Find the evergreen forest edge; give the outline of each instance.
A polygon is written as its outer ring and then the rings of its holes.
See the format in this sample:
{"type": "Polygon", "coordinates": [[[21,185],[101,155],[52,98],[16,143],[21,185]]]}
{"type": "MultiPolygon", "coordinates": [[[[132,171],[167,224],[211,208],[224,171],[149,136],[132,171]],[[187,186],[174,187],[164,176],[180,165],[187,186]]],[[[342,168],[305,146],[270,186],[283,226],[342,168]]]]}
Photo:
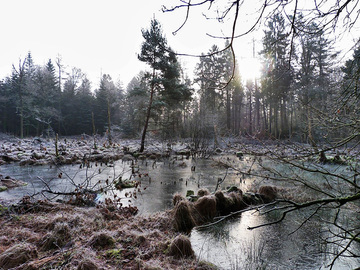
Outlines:
{"type": "MultiPolygon", "coordinates": [[[[334,49],[334,41],[325,33],[319,30],[316,35],[303,32],[294,43],[285,33],[286,22],[280,14],[275,14],[266,27],[262,41],[263,47],[260,53],[262,61],[262,73],[260,78],[243,82],[237,68],[241,64],[241,60],[234,61],[231,49],[221,51],[215,44],[200,58],[194,73],[194,79],[190,80],[183,72],[176,55],[168,45],[162,31],[160,23],[153,19],[149,30],[143,29],[142,34],[145,40],[138,58],[150,65],[153,71],[142,71],[134,77],[125,89],[120,82],[114,82],[110,76],[105,74],[101,77],[99,87],[93,91],[91,83],[84,72],[74,67],[66,71],[60,57],[54,62],[50,59],[44,66],[36,65],[30,51],[25,59],[20,59],[18,65],[13,65],[11,75],[0,80],[0,131],[21,137],[59,134],[64,136],[84,134],[103,134],[110,131],[120,131],[123,137],[138,138],[143,131],[145,119],[149,113],[149,131],[161,139],[197,137],[214,138],[218,134],[223,136],[236,135],[246,135],[258,138],[290,139],[315,145],[317,141],[324,141],[346,137],[355,128],[349,124],[336,129],[336,123],[349,123],[358,117],[358,101],[357,76],[359,68],[360,48],[354,49],[353,57],[340,67],[338,53],[334,49]],[[148,45],[147,51],[156,50],[157,55],[154,59],[147,58],[144,49],[148,45]],[[149,106],[149,96],[153,96],[149,106]]],[[[308,26],[313,34],[317,28],[316,23],[308,26]]]]}

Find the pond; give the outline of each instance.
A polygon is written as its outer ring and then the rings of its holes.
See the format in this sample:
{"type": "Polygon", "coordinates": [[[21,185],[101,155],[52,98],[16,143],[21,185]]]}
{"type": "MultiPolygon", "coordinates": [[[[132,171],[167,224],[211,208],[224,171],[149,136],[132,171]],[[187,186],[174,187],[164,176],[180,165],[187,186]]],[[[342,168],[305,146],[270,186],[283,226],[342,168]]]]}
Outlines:
{"type": "MultiPolygon", "coordinates": [[[[325,245],[323,239],[329,236],[329,230],[326,224],[315,220],[306,223],[298,229],[303,220],[307,218],[310,210],[292,213],[281,223],[252,230],[246,229],[250,226],[258,225],[269,221],[276,217],[276,213],[269,215],[260,215],[254,211],[249,211],[206,229],[193,229],[190,236],[194,251],[199,259],[213,263],[223,269],[325,269],[326,264],[330,262],[331,258],[325,255],[325,251],[334,251],[335,246],[325,245]]],[[[143,176],[135,179],[141,182],[140,190],[137,194],[137,199],[125,197],[127,190],[119,191],[117,196],[122,198],[125,205],[130,203],[138,207],[140,216],[172,208],[172,195],[177,192],[185,196],[188,189],[196,191],[200,188],[207,188],[210,192],[214,191],[219,178],[225,179],[221,186],[222,189],[234,185],[245,191],[250,190],[255,182],[266,181],[262,178],[249,177],[232,169],[227,170],[212,159],[186,159],[179,155],[163,161],[144,160],[137,163],[135,167],[143,176]]],[[[124,179],[131,178],[131,162],[123,162],[119,161],[110,166],[102,164],[93,164],[88,168],[81,168],[77,165],[70,165],[58,167],[52,166],[21,167],[14,164],[5,165],[0,167],[0,174],[28,182],[27,186],[13,189],[0,193],[0,199],[17,202],[23,195],[31,195],[42,190],[45,182],[53,189],[65,192],[71,190],[69,179],[77,183],[88,177],[94,184],[99,180],[114,179],[120,176],[124,179]]],[[[261,170],[250,155],[241,160],[233,156],[227,155],[214,157],[243,170],[261,170]]],[[[360,266],[360,261],[352,258],[338,260],[335,269],[351,269],[360,266]]]]}

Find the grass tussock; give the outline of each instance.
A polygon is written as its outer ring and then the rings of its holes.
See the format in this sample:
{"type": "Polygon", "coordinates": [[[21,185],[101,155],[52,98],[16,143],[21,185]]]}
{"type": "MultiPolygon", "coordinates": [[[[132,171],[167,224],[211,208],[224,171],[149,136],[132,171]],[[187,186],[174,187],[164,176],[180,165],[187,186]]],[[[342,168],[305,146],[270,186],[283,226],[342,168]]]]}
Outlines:
{"type": "MultiPolygon", "coordinates": [[[[173,225],[174,211],[169,211],[153,214],[149,216],[134,216],[132,210],[120,209],[109,209],[105,206],[93,207],[81,207],[38,201],[34,202],[26,201],[26,208],[30,211],[23,211],[25,207],[17,207],[10,213],[0,216],[0,269],[7,269],[16,267],[23,269],[136,269],[150,269],[155,266],[159,269],[197,269],[199,263],[192,257],[187,257],[180,260],[167,253],[170,243],[178,234],[173,225]]],[[[192,208],[187,204],[185,208],[192,208]]]]}
{"type": "Polygon", "coordinates": [[[189,233],[190,232],[192,228],[196,226],[196,223],[193,214],[193,204],[186,200],[182,200],[175,205],[174,210],[174,227],[176,231],[181,232],[189,233]]]}
{"type": "Polygon", "coordinates": [[[88,245],[96,249],[101,249],[114,247],[115,241],[115,239],[107,232],[99,232],[101,233],[97,233],[90,238],[88,245]]]}
{"type": "Polygon", "coordinates": [[[216,200],[215,196],[211,196],[207,195],[207,196],[200,197],[194,204],[196,215],[198,222],[196,223],[203,223],[209,221],[210,221],[216,216],[217,210],[216,200]]]}
{"type": "Polygon", "coordinates": [[[273,186],[261,186],[259,189],[258,194],[262,195],[261,196],[261,197],[265,203],[270,202],[275,200],[277,196],[277,188],[273,186]]]}
{"type": "Polygon", "coordinates": [[[246,208],[247,206],[243,200],[242,192],[231,192],[227,195],[232,199],[232,205],[229,207],[231,208],[230,211],[233,212],[241,210],[246,208]]]}
{"type": "Polygon", "coordinates": [[[72,232],[67,223],[59,223],[55,225],[54,229],[45,236],[44,240],[40,242],[41,249],[46,250],[50,250],[59,248],[63,248],[66,245],[72,245],[71,241],[72,239],[72,232]]]}
{"type": "Polygon", "coordinates": [[[180,258],[194,257],[194,252],[192,248],[191,243],[188,237],[184,235],[180,234],[171,242],[169,249],[169,254],[174,257],[179,259],[180,258]]]}
{"type": "Polygon", "coordinates": [[[187,199],[179,193],[175,193],[173,196],[173,206],[176,206],[180,201],[184,201],[187,199]]]}
{"type": "Polygon", "coordinates": [[[205,196],[210,195],[210,193],[208,189],[204,188],[200,189],[199,189],[197,193],[197,196],[201,197],[205,196]]]}
{"type": "Polygon", "coordinates": [[[34,259],[38,257],[37,248],[27,243],[19,243],[4,251],[0,256],[0,269],[9,269],[14,268],[34,259]]]}
{"type": "Polygon", "coordinates": [[[217,191],[215,194],[217,205],[217,210],[219,215],[224,215],[247,208],[247,204],[244,202],[241,190],[239,191],[241,192],[235,191],[229,193],[225,193],[221,191],[217,191]]]}

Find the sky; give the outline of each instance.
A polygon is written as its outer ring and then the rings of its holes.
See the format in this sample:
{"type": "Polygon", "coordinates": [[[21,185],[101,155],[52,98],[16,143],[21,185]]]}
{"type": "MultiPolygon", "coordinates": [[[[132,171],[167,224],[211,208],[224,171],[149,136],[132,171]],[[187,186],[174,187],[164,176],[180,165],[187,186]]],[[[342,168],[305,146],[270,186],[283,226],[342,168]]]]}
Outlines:
{"type": "MultiPolygon", "coordinates": [[[[85,73],[92,83],[93,89],[99,86],[101,74],[109,74],[114,81],[121,80],[125,87],[133,77],[137,75],[140,71],[146,69],[146,65],[137,59],[137,55],[140,51],[142,40],[141,29],[149,28],[151,19],[155,16],[161,23],[169,45],[177,52],[195,54],[206,53],[214,43],[224,44],[225,40],[215,40],[207,37],[204,28],[205,19],[201,16],[192,16],[187,25],[175,35],[171,34],[183,23],[185,10],[174,13],[162,13],[161,8],[164,3],[170,6],[178,1],[168,0],[139,0],[135,1],[115,0],[64,0],[60,1],[48,0],[1,0],[0,5],[1,14],[0,23],[1,42],[0,47],[0,79],[4,78],[11,74],[12,65],[17,66],[20,59],[24,59],[30,50],[35,64],[44,65],[51,58],[54,64],[57,57],[61,57],[63,63],[69,70],[73,67],[79,68],[85,73]]],[[[190,57],[182,57],[180,60],[187,74],[192,74],[198,60],[190,57]]],[[[253,49],[250,38],[245,45],[251,50],[253,49]]],[[[209,29],[214,30],[210,22],[209,29]]]]}
{"type": "MultiPolygon", "coordinates": [[[[54,64],[57,57],[61,57],[63,63],[68,71],[73,67],[79,68],[85,73],[92,83],[92,89],[97,88],[102,74],[109,74],[115,82],[119,80],[123,83],[124,87],[142,70],[146,69],[146,65],[137,59],[137,55],[140,51],[142,40],[141,29],[150,27],[150,20],[154,17],[162,23],[164,33],[170,46],[178,53],[200,54],[208,51],[213,44],[221,45],[226,42],[222,39],[209,38],[205,33],[209,33],[220,36],[229,34],[231,21],[225,21],[221,24],[215,21],[207,20],[199,13],[192,13],[188,22],[176,35],[171,34],[182,24],[185,14],[185,10],[178,10],[172,13],[163,13],[160,7],[164,4],[170,7],[174,3],[178,3],[178,0],[78,0],[0,0],[0,31],[1,35],[0,50],[0,80],[11,74],[12,65],[17,66],[20,59],[24,59],[30,50],[35,64],[44,65],[51,58],[54,64]]],[[[236,41],[236,55],[239,61],[240,73],[246,77],[252,75],[253,55],[253,40],[255,40],[255,50],[259,52],[260,48],[262,30],[256,32],[236,41]]],[[[180,60],[185,71],[191,76],[199,59],[181,56],[180,60]]],[[[251,20],[244,19],[239,26],[244,28],[251,24],[251,20]]],[[[250,8],[247,13],[251,19],[254,12],[250,8]]]]}

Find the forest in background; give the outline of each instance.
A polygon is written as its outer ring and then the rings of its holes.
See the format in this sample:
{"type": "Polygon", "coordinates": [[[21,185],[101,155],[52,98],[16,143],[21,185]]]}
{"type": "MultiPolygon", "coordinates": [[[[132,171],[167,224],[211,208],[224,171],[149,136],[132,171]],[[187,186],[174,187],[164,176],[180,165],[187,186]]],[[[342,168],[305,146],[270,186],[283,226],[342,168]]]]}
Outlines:
{"type": "Polygon", "coordinates": [[[325,142],[329,139],[339,139],[348,135],[352,128],[352,120],[357,118],[358,101],[354,96],[358,95],[357,88],[358,78],[353,76],[358,72],[360,49],[354,49],[353,57],[341,66],[338,52],[333,49],[335,44],[330,35],[319,28],[315,23],[307,24],[298,19],[295,24],[308,30],[298,34],[295,39],[286,34],[287,22],[279,12],[268,21],[262,41],[262,49],[259,55],[262,63],[261,77],[243,82],[238,67],[242,63],[230,49],[221,50],[215,44],[200,58],[191,80],[183,71],[176,55],[167,43],[159,22],[154,19],[149,29],[143,29],[142,34],[145,40],[138,58],[150,65],[152,71],[142,71],[124,88],[120,82],[116,82],[107,74],[102,75],[99,85],[95,90],[83,71],[75,67],[68,70],[64,68],[65,64],[58,58],[55,62],[50,59],[45,66],[37,65],[30,52],[25,59],[20,59],[18,65],[13,65],[11,75],[0,80],[0,131],[21,137],[28,136],[52,136],[56,133],[60,135],[100,134],[117,131],[124,137],[139,138],[146,122],[149,126],[149,132],[161,139],[180,138],[214,138],[218,136],[238,136],[243,135],[260,138],[290,139],[315,145],[318,141],[325,142]],[[156,57],[151,58],[151,51],[156,57]]]}

